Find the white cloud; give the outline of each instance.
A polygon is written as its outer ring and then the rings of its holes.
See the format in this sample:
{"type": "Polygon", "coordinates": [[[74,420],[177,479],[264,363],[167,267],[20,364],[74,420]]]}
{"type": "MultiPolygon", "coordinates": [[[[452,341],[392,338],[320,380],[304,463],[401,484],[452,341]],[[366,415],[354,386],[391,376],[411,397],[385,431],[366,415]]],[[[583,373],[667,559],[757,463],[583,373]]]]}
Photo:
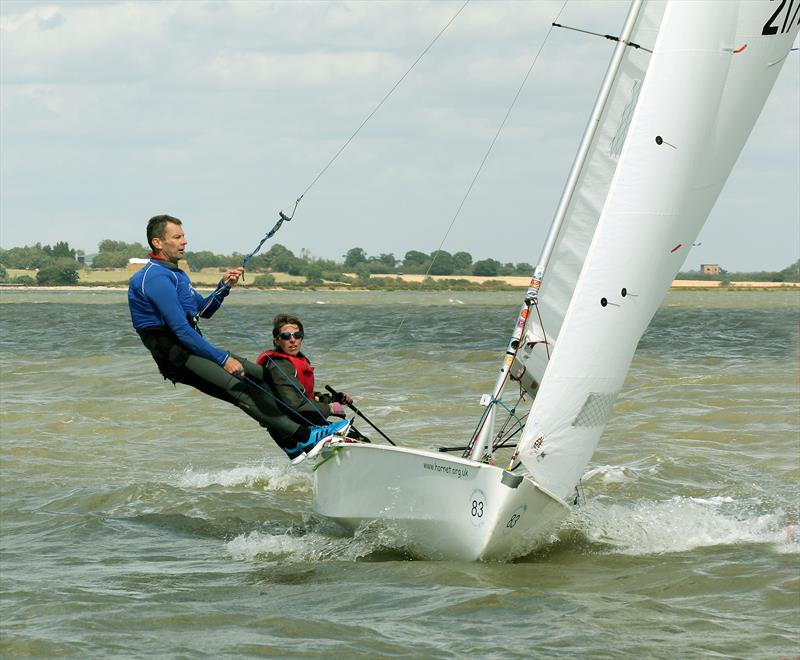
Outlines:
{"type": "MultiPolygon", "coordinates": [[[[283,208],[288,208],[460,7],[461,0],[446,2],[6,2],[0,5],[0,120],[1,246],[65,240],[91,253],[102,239],[140,240],[145,219],[157,212],[171,212],[185,219],[192,249],[249,252],[283,208]]],[[[304,199],[295,221],[276,238],[296,252],[303,246],[318,256],[337,257],[357,244],[372,254],[436,248],[562,1],[484,2],[473,0],[304,199]]],[[[534,261],[602,77],[612,45],[604,40],[557,29],[549,40],[446,248],[515,261],[534,261]],[[521,217],[531,238],[509,242],[506,236],[518,234],[521,217]]],[[[797,210],[797,200],[785,191],[797,176],[797,94],[797,55],[788,64],[764,115],[774,128],[748,147],[740,165],[756,178],[754,189],[781,188],[773,201],[797,210]]],[[[624,17],[625,2],[571,1],[559,21],[604,33],[617,31],[624,17]]],[[[793,259],[790,239],[775,260],[751,265],[748,244],[728,236],[712,242],[726,267],[781,267],[793,259]]]]}

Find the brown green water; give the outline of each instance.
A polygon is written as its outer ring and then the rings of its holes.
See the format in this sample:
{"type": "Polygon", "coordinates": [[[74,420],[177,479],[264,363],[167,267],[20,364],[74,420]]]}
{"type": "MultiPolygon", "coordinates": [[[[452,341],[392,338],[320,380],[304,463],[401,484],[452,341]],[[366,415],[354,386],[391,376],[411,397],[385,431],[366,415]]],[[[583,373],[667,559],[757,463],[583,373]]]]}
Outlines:
{"type": "MultiPolygon", "coordinates": [[[[0,292],[0,588],[0,655],[7,657],[413,657],[774,658],[800,655],[800,501],[800,413],[798,339],[800,296],[797,292],[671,292],[642,340],[616,411],[584,479],[585,503],[543,549],[515,563],[419,562],[375,533],[348,534],[312,513],[310,468],[292,467],[256,424],[237,410],[186,388],[166,385],[130,327],[124,292],[0,292]]],[[[215,319],[204,323],[205,336],[224,348],[253,357],[263,347],[273,314],[291,310],[306,322],[306,348],[317,368],[318,381],[346,388],[362,409],[394,439],[420,448],[463,443],[477,423],[480,394],[490,389],[521,300],[515,293],[235,292],[215,319]]]]}

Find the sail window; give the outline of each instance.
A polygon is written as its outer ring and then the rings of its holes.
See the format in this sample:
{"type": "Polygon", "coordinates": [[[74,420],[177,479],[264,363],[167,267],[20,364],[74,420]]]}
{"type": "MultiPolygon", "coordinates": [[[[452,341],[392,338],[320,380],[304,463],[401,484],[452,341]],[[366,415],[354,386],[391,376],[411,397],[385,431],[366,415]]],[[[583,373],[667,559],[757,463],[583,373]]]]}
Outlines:
{"type": "Polygon", "coordinates": [[[604,425],[610,416],[617,396],[618,392],[604,393],[590,392],[582,407],[572,424],[573,427],[594,427],[604,425]]]}
{"type": "Polygon", "coordinates": [[[609,154],[612,158],[617,159],[620,154],[626,138],[634,109],[638,100],[641,83],[640,79],[634,79],[631,86],[630,100],[623,111],[620,123],[614,136],[611,140],[609,154]]]}

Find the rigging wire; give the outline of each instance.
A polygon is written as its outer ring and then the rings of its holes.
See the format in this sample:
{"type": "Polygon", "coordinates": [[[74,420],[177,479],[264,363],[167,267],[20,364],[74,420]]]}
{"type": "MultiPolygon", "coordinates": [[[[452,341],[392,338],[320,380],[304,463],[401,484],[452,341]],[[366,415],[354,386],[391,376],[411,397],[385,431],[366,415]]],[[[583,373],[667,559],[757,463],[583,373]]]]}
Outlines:
{"type": "MultiPolygon", "coordinates": [[[[524,426],[519,426],[509,435],[502,438],[497,438],[494,443],[492,447],[493,453],[499,449],[510,448],[516,448],[518,445],[518,443],[511,445],[508,444],[514,437],[524,429],[524,426]]],[[[527,416],[520,419],[523,423],[527,416]]]]}
{"type": "MultiPolygon", "coordinates": [[[[545,36],[511,102],[472,179],[455,212],[441,240],[437,249],[434,253],[434,257],[425,274],[423,280],[428,277],[440,251],[456,222],[476,182],[482,171],[522,92],[544,47],[553,31],[554,22],[549,28],[545,36]]],[[[408,309],[402,318],[396,330],[395,335],[400,331],[408,315],[408,309]]],[[[556,17],[556,21],[564,10],[569,0],[564,1],[556,17]]]]}
{"type": "MultiPolygon", "coordinates": [[[[266,241],[276,234],[284,223],[292,220],[302,199],[332,165],[349,145],[367,123],[377,112],[450,26],[466,7],[470,0],[465,0],[463,4],[419,55],[405,72],[390,89],[327,163],[307,186],[295,201],[291,215],[286,215],[283,210],[279,211],[279,219],[269,232],[265,234],[254,250],[245,256],[242,262],[242,267],[246,267],[249,260],[259,252],[266,241]]],[[[195,323],[214,300],[227,286],[227,282],[221,282],[212,294],[208,302],[195,318],[195,323]]]]}
{"type": "MultiPolygon", "coordinates": [[[[258,253],[266,241],[276,233],[284,223],[292,220],[302,199],[339,157],[366,124],[377,112],[391,95],[410,73],[460,14],[471,0],[466,0],[463,4],[425,48],[411,65],[373,109],[321,170],[295,201],[291,215],[286,215],[283,210],[279,211],[279,219],[269,232],[265,234],[254,250],[245,256],[242,262],[242,267],[246,267],[249,260],[258,253]]],[[[198,313],[197,318],[206,310],[216,296],[228,285],[222,281],[213,294],[208,304],[198,313]]]]}
{"type": "MultiPolygon", "coordinates": [[[[316,400],[306,394],[305,390],[293,382],[293,378],[282,369],[279,361],[273,360],[272,356],[266,356],[268,361],[280,372],[303,399],[307,400],[321,417],[325,418],[316,400]]],[[[309,425],[315,425],[303,413],[281,400],[271,392],[256,381],[246,376],[243,380],[251,384],[277,402],[278,404],[296,415],[309,425]]],[[[245,337],[251,340],[258,349],[266,344],[266,340],[260,337],[255,337],[239,319],[232,309],[225,306],[224,310],[245,337]]],[[[202,313],[216,300],[219,304],[217,311],[223,309],[221,300],[216,298],[217,294],[224,288],[228,288],[226,283],[222,281],[215,291],[210,294],[204,307],[193,319],[195,328],[199,330],[198,321],[202,313]]]]}
{"type": "MultiPolygon", "coordinates": [[[[284,223],[292,220],[300,202],[303,198],[333,164],[368,122],[378,111],[466,7],[470,0],[466,0],[463,4],[386,94],[382,98],[356,129],[306,187],[295,201],[291,215],[287,216],[283,210],[279,211],[279,219],[270,231],[263,237],[254,250],[245,256],[242,263],[243,268],[257,254],[268,239],[275,235],[284,223]]],[[[507,122],[535,65],[555,26],[562,27],[553,21],[548,30],[496,132],[453,216],[440,242],[433,259],[426,272],[425,277],[429,275],[437,256],[454,226],[497,141],[507,122]]],[[[195,322],[203,314],[214,301],[221,303],[216,297],[228,286],[224,280],[208,298],[208,302],[195,318],[195,322]]],[[[256,343],[258,342],[246,329],[242,323],[232,316],[233,320],[237,323],[246,336],[256,343]]],[[[395,335],[399,332],[408,314],[408,308],[396,330],[395,335]]],[[[250,382],[277,401],[276,397],[259,386],[254,380],[250,382]]],[[[555,19],[558,19],[569,1],[564,1],[555,19]]],[[[278,364],[268,357],[273,364],[283,373],[278,364]]],[[[288,409],[288,404],[278,401],[288,409]]],[[[293,411],[301,416],[300,411],[293,411]]],[[[501,402],[497,401],[501,406],[505,407],[501,402]]]]}
{"type": "Polygon", "coordinates": [[[565,25],[554,22],[552,26],[572,31],[574,31],[593,36],[598,36],[616,42],[622,41],[626,45],[635,49],[640,49],[652,54],[652,50],[631,41],[625,41],[614,35],[599,33],[565,25]]]}
{"type": "Polygon", "coordinates": [[[417,58],[400,78],[384,96],[339,149],[305,189],[299,197],[295,206],[316,183],[338,158],[370,119],[375,115],[385,102],[422,59],[465,8],[469,4],[470,0],[466,0],[463,4],[420,54],[417,58]]]}
{"type": "Polygon", "coordinates": [[[279,219],[270,231],[263,237],[254,250],[244,257],[242,263],[242,267],[246,267],[249,260],[259,252],[264,243],[276,233],[281,227],[284,222],[291,221],[302,198],[302,194],[295,202],[294,207],[290,216],[287,216],[283,211],[279,211],[279,219]]]}
{"type": "MultiPolygon", "coordinates": [[[[266,356],[268,361],[281,373],[299,395],[311,404],[322,418],[327,417],[322,412],[316,400],[306,394],[305,390],[297,385],[292,377],[280,367],[280,360],[275,360],[270,356],[266,356]]],[[[260,340],[249,332],[245,326],[231,309],[227,308],[224,311],[239,328],[243,334],[255,344],[257,348],[265,344],[267,340],[260,340]]],[[[313,425],[300,411],[287,404],[249,377],[246,377],[245,380],[267,394],[285,408],[297,415],[307,423],[313,425]]]]}
{"type": "Polygon", "coordinates": [[[550,345],[542,317],[538,302],[538,296],[534,303],[536,310],[539,323],[542,330],[543,342],[545,345],[546,352],[548,363],[550,359],[550,345]]]}
{"type": "Polygon", "coordinates": [[[522,429],[525,423],[517,415],[516,408],[522,399],[521,396],[514,405],[511,409],[500,400],[495,401],[500,406],[505,409],[508,415],[500,430],[497,434],[495,440],[495,447],[499,446],[499,443],[504,443],[506,439],[503,438],[503,434],[507,432],[509,425],[516,424],[516,430],[513,432],[511,437],[522,429]]]}
{"type": "Polygon", "coordinates": [[[299,411],[283,401],[278,397],[264,387],[262,383],[247,376],[243,376],[242,380],[253,386],[274,400],[278,405],[283,407],[296,415],[306,423],[310,427],[315,426],[315,424],[307,418],[299,411]]]}

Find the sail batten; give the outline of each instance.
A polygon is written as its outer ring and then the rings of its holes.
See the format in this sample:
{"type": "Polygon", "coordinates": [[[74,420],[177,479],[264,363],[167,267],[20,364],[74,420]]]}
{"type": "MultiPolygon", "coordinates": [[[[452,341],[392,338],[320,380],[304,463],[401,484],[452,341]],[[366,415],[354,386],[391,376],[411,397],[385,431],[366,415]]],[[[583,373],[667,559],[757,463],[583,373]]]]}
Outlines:
{"type": "Polygon", "coordinates": [[[546,336],[551,353],[549,361],[535,348],[526,355],[526,367],[542,377],[520,444],[519,456],[534,479],[561,497],[567,497],[578,481],[595,448],[626,375],[637,344],[706,219],[747,138],[781,67],[768,64],[788,51],[797,32],[796,24],[785,32],[766,36],[762,31],[776,8],[767,0],[745,2],[696,0],[689,2],[648,2],[642,13],[642,31],[657,29],[652,54],[642,53],[618,77],[619,90],[606,114],[606,129],[597,133],[592,159],[573,199],[572,219],[556,245],[553,261],[543,280],[539,302],[544,328],[533,324],[528,337],[546,336]]]}

